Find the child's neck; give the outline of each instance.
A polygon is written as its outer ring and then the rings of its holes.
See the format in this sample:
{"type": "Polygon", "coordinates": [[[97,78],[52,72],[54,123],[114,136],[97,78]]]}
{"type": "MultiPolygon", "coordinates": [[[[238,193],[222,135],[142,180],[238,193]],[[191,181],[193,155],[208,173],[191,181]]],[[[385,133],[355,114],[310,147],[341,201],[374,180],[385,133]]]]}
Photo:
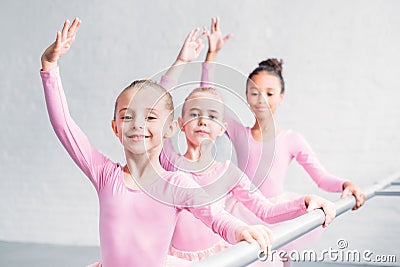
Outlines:
{"type": "MultiPolygon", "coordinates": [[[[127,151],[125,151],[127,165],[124,168],[124,174],[130,176],[131,180],[136,179],[140,184],[142,186],[150,185],[156,181],[167,172],[162,168],[162,167],[159,161],[159,153],[156,151],[152,152],[148,152],[141,154],[133,154],[127,151]]],[[[133,184],[130,182],[128,183],[131,185],[133,184]]]]}
{"type": "Polygon", "coordinates": [[[256,121],[254,125],[251,130],[252,135],[255,140],[260,142],[265,141],[263,142],[268,141],[274,138],[274,137],[279,131],[275,123],[272,114],[271,116],[267,116],[263,118],[256,118],[256,121]]]}
{"type": "Polygon", "coordinates": [[[214,165],[215,161],[215,157],[212,152],[212,149],[214,144],[210,141],[208,144],[196,145],[189,142],[187,142],[188,146],[188,148],[185,154],[184,153],[184,157],[187,161],[186,163],[190,165],[189,169],[192,170],[197,173],[202,173],[207,171],[210,167],[214,165]]]}
{"type": "Polygon", "coordinates": [[[256,121],[253,127],[253,129],[256,129],[264,131],[270,131],[274,129],[275,127],[274,117],[273,114],[269,114],[264,117],[256,118],[256,121]]]}

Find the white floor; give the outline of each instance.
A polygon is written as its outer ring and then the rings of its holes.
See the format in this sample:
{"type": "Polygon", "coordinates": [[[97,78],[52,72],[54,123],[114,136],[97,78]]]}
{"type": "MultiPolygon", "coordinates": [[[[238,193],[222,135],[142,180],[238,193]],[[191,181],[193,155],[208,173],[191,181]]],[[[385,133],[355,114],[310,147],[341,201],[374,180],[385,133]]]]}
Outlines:
{"type": "MultiPolygon", "coordinates": [[[[67,246],[48,245],[27,243],[5,242],[0,240],[0,267],[22,267],[26,266],[33,267],[83,267],[91,263],[96,262],[99,258],[99,247],[93,247],[67,246]]],[[[314,267],[321,266],[326,267],[351,266],[364,267],[373,265],[337,264],[316,262],[304,262],[302,263],[293,263],[292,267],[304,267],[309,266],[314,267]]]]}
{"type": "Polygon", "coordinates": [[[100,256],[98,247],[61,246],[53,245],[47,245],[27,243],[20,243],[0,241],[0,267],[22,267],[26,266],[35,267],[83,267],[98,260],[100,256]]]}

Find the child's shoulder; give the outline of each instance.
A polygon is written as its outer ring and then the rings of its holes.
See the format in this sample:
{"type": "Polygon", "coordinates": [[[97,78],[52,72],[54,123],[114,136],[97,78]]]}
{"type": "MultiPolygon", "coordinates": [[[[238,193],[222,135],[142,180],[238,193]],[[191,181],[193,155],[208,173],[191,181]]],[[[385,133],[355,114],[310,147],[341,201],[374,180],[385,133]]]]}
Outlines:
{"type": "Polygon", "coordinates": [[[115,162],[108,158],[109,157],[104,156],[103,159],[102,170],[103,168],[103,174],[106,176],[113,176],[122,172],[123,172],[123,164],[119,163],[120,162],[115,162]]]}
{"type": "Polygon", "coordinates": [[[309,146],[307,141],[301,133],[291,129],[287,130],[281,130],[282,132],[278,135],[277,139],[277,143],[279,143],[279,146],[283,147],[287,146],[291,149],[300,150],[298,149],[303,150],[304,148],[309,146]]]}
{"type": "Polygon", "coordinates": [[[292,129],[282,129],[276,134],[276,138],[279,139],[284,139],[289,140],[287,139],[293,140],[304,139],[303,135],[300,133],[292,129]]]}

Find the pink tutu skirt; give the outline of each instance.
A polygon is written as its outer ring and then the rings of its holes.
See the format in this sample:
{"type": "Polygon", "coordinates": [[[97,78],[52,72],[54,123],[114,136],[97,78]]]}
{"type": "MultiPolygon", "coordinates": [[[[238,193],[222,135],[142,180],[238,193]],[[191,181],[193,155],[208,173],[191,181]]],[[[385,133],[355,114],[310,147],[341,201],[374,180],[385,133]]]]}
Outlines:
{"type": "Polygon", "coordinates": [[[182,259],[189,261],[199,261],[224,250],[230,246],[228,243],[223,240],[222,240],[217,243],[211,247],[203,250],[197,251],[185,251],[179,250],[175,248],[172,246],[170,246],[169,251],[169,255],[182,259]]]}

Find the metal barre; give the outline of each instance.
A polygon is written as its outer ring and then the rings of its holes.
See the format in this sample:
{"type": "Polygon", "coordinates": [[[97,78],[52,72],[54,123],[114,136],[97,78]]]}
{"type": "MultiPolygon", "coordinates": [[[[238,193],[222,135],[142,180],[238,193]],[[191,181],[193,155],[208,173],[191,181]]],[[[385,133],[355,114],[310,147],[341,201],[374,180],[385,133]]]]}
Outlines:
{"type": "MultiPolygon", "coordinates": [[[[325,213],[320,209],[318,209],[301,216],[292,220],[288,221],[273,230],[274,238],[272,249],[277,249],[316,228],[322,225],[325,219],[325,213]]],[[[258,254],[260,249],[257,243],[250,244],[243,241],[219,253],[199,262],[192,264],[191,266],[201,267],[218,266],[236,267],[246,266],[254,261],[258,260],[258,254]]],[[[364,190],[366,196],[366,200],[368,200],[376,195],[384,195],[382,190],[391,185],[398,185],[400,181],[394,181],[400,178],[400,172],[392,175],[386,179],[364,190]]],[[[356,202],[354,195],[348,197],[336,200],[335,202],[337,214],[336,217],[352,209],[356,202]]]]}

